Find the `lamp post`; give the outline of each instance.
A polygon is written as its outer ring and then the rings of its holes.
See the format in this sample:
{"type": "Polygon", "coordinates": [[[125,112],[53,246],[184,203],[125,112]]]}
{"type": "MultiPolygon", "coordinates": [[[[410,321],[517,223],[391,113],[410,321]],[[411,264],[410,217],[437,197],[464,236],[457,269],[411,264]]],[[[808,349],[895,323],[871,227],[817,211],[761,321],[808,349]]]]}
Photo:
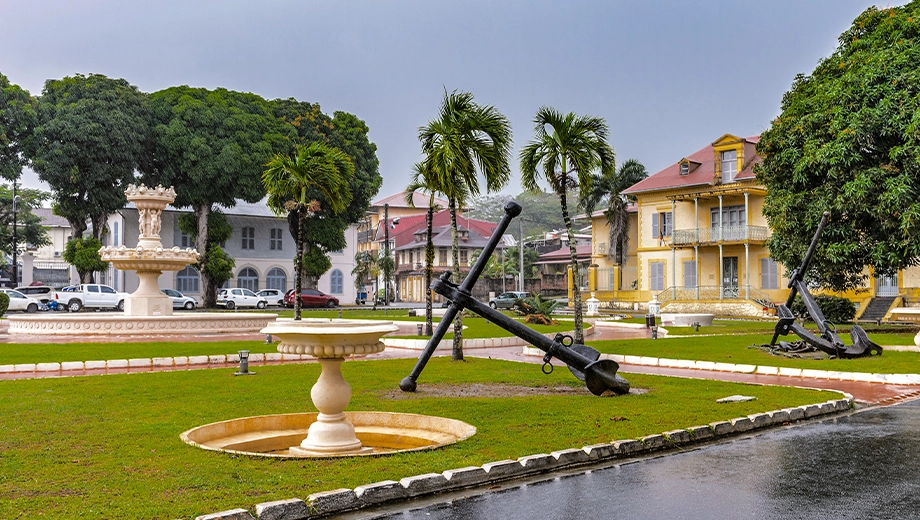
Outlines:
{"type": "MultiPolygon", "coordinates": [[[[388,203],[384,203],[384,208],[385,247],[385,256],[388,260],[386,265],[388,265],[390,256],[389,235],[388,203]]],[[[384,292],[384,306],[389,306],[389,269],[384,269],[384,279],[385,283],[384,292]]]]}
{"type": "Polygon", "coordinates": [[[19,276],[17,260],[18,240],[18,227],[17,220],[18,205],[21,200],[17,193],[17,184],[14,179],[13,186],[12,213],[13,217],[12,248],[11,256],[12,258],[12,287],[14,288],[19,285],[19,276]]]}

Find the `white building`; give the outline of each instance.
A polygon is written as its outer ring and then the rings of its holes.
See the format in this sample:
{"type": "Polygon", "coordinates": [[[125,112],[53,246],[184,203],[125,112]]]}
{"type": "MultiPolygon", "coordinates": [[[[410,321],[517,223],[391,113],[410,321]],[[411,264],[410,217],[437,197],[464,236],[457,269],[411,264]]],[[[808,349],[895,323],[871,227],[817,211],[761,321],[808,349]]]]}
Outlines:
{"type": "MultiPolygon", "coordinates": [[[[256,291],[267,288],[294,289],[293,259],[296,251],[296,246],[288,230],[287,220],[274,215],[263,200],[254,204],[238,201],[235,207],[222,209],[233,229],[232,236],[223,245],[224,249],[235,261],[234,278],[227,282],[227,287],[245,287],[256,291]]],[[[356,296],[352,273],[357,241],[357,224],[346,228],[346,248],[329,256],[333,267],[318,280],[318,289],[337,297],[342,304],[354,303],[356,296]]],[[[139,242],[138,211],[130,204],[109,217],[103,245],[133,247],[139,242]]],[[[159,279],[160,288],[174,288],[201,301],[199,273],[190,266],[180,272],[164,272],[159,279]]],[[[177,217],[188,209],[178,210],[169,205],[162,215],[160,236],[163,247],[195,247],[189,237],[178,230],[177,217]]],[[[138,286],[139,280],[134,272],[111,268],[100,276],[99,282],[108,284],[120,291],[133,292],[138,286]]]]}

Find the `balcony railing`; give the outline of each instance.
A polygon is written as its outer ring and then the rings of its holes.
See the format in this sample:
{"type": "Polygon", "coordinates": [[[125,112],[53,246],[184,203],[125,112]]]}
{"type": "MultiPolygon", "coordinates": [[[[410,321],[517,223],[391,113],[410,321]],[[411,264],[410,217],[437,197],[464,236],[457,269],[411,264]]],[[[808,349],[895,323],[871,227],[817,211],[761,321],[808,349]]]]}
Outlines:
{"type": "Polygon", "coordinates": [[[769,227],[763,226],[736,225],[738,226],[725,226],[721,228],[721,235],[720,228],[699,228],[678,230],[674,230],[672,240],[672,245],[688,245],[712,243],[746,241],[765,242],[769,237],[769,227]]]}
{"type": "Polygon", "coordinates": [[[719,300],[751,300],[766,306],[771,306],[770,296],[759,288],[745,285],[724,285],[719,286],[677,287],[673,286],[663,290],[656,295],[659,302],[663,303],[674,301],[719,300]]]}

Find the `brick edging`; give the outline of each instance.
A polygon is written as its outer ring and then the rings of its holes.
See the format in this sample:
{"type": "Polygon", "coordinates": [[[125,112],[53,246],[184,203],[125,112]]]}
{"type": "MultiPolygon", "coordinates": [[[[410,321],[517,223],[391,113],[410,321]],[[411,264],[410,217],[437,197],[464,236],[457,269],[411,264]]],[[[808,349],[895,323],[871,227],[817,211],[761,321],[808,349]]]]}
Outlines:
{"type": "Polygon", "coordinates": [[[487,485],[509,480],[523,478],[558,470],[574,468],[706,442],[717,439],[813,418],[849,411],[853,406],[853,397],[843,392],[844,398],[813,404],[753,414],[747,416],[645,436],[639,439],[620,440],[599,444],[521,457],[516,460],[505,460],[444,471],[407,477],[397,481],[389,480],[363,485],[353,489],[344,488],[311,494],[304,500],[296,498],[255,504],[256,518],[246,509],[241,508],[198,516],[195,520],[208,520],[311,519],[362,509],[386,503],[487,485]]]}

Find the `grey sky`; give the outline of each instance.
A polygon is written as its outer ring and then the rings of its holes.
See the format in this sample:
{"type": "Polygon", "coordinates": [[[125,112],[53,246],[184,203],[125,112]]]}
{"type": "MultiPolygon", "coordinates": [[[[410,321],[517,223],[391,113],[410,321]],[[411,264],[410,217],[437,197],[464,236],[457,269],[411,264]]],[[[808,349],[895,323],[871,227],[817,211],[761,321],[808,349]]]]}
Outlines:
{"type": "MultiPolygon", "coordinates": [[[[435,115],[445,88],[471,91],[478,102],[495,106],[511,120],[516,152],[533,136],[532,118],[540,105],[606,118],[619,163],[636,157],[653,173],[727,133],[745,136],[761,133],[779,112],[781,98],[797,73],[810,73],[819,60],[834,51],[839,35],[872,0],[669,1],[603,0],[557,2],[510,0],[474,1],[335,1],[171,0],[138,2],[121,0],[0,0],[0,72],[33,94],[40,94],[45,80],[80,73],[97,73],[124,78],[147,93],[181,84],[254,92],[266,98],[290,97],[320,103],[324,112],[350,111],[368,123],[384,181],[379,198],[403,190],[412,164],[420,159],[417,129],[435,115]]],[[[512,183],[504,192],[515,194],[520,191],[516,159],[512,183]]],[[[27,186],[40,187],[31,171],[23,180],[27,186]]]]}

